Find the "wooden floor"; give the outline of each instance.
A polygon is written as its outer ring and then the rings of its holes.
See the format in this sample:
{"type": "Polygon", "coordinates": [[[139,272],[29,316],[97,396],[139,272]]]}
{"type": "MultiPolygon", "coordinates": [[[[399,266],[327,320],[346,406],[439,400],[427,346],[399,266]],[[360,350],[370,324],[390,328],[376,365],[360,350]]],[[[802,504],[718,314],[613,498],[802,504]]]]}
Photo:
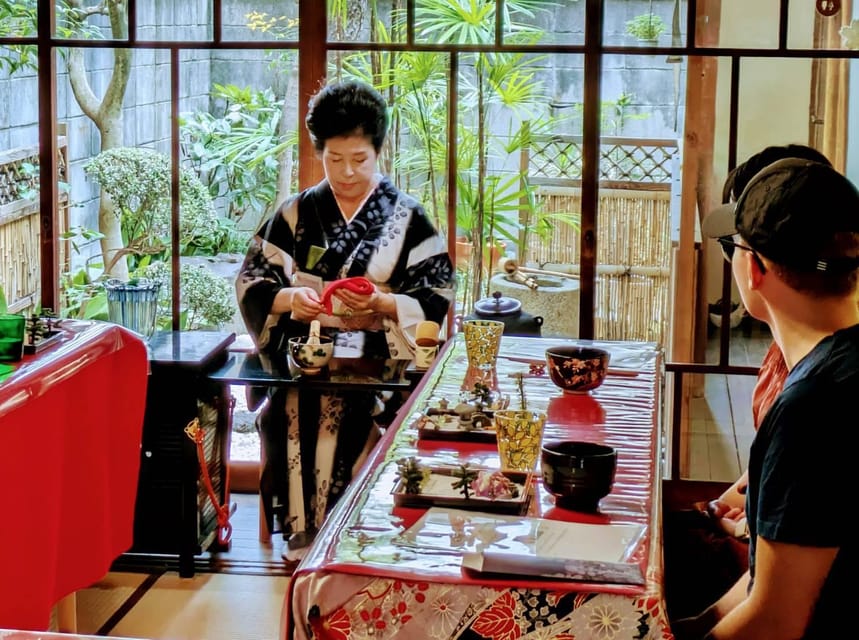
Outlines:
{"type": "MultiPolygon", "coordinates": [[[[195,558],[195,572],[206,573],[231,573],[249,575],[291,576],[295,563],[285,563],[281,556],[283,541],[281,535],[274,535],[269,543],[259,542],[259,500],[257,494],[233,493],[230,499],[235,511],[230,519],[232,529],[228,551],[205,552],[195,558]]],[[[158,556],[149,554],[124,554],[113,565],[113,570],[122,571],[138,571],[155,573],[167,571],[178,571],[178,557],[171,555],[158,556]]]]}
{"type": "MultiPolygon", "coordinates": [[[[690,408],[690,450],[689,478],[697,480],[734,481],[742,472],[748,463],[748,453],[754,434],[751,405],[755,376],[739,375],[706,375],[704,379],[703,393],[693,399],[690,408]]],[[[729,356],[729,364],[739,366],[759,366],[772,341],[771,335],[764,325],[755,322],[747,336],[741,329],[732,329],[729,356]]],[[[717,363],[719,355],[718,334],[714,331],[708,343],[707,363],[717,363]]]]}

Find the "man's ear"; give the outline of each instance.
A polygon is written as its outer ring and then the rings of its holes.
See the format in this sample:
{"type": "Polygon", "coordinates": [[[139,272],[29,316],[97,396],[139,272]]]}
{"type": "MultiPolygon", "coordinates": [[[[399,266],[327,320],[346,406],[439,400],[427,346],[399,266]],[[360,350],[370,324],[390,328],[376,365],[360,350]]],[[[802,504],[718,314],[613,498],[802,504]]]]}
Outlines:
{"type": "Polygon", "coordinates": [[[747,260],[747,271],[748,285],[750,290],[756,290],[761,286],[765,272],[761,267],[760,257],[751,251],[743,251],[743,259],[747,260]]]}

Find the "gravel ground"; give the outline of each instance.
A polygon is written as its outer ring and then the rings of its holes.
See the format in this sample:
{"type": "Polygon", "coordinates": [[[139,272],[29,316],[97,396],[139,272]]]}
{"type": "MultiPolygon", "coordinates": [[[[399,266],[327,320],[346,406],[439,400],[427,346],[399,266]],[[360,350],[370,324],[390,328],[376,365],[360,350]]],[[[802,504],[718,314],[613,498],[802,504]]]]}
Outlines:
{"type": "Polygon", "coordinates": [[[233,417],[233,429],[231,437],[230,460],[259,460],[260,452],[259,438],[254,425],[256,414],[248,410],[246,402],[244,386],[231,386],[231,392],[236,401],[233,417]]]}

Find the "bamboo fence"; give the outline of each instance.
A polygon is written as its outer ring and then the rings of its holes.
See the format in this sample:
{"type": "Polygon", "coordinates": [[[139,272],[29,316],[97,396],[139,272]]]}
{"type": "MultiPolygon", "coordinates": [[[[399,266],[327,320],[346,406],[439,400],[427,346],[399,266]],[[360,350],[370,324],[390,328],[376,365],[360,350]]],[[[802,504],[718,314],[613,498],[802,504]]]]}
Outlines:
{"type": "MultiPolygon", "coordinates": [[[[0,285],[3,289],[10,312],[25,312],[34,309],[40,298],[40,216],[38,195],[39,187],[39,171],[27,169],[39,166],[38,145],[0,152],[0,285]]],[[[58,144],[58,169],[61,180],[66,180],[67,143],[65,137],[60,137],[58,144]]],[[[59,217],[61,225],[67,225],[68,209],[68,197],[64,192],[61,196],[59,217]]]]}
{"type": "MultiPolygon", "coordinates": [[[[676,141],[660,140],[604,139],[597,217],[597,253],[595,299],[595,338],[611,340],[616,339],[652,341],[665,345],[668,338],[671,282],[671,215],[672,185],[677,183],[672,164],[677,152],[676,141]]],[[[537,198],[544,214],[581,212],[581,187],[577,176],[558,173],[560,154],[577,154],[579,139],[555,137],[549,139],[546,147],[536,146],[529,150],[530,181],[539,185],[537,198]],[[539,157],[541,152],[553,154],[555,162],[548,163],[539,157]]],[[[524,266],[575,274],[579,273],[580,237],[578,227],[558,223],[548,239],[529,234],[520,261],[524,266]]],[[[566,165],[574,169],[578,164],[567,160],[566,165]]]]}

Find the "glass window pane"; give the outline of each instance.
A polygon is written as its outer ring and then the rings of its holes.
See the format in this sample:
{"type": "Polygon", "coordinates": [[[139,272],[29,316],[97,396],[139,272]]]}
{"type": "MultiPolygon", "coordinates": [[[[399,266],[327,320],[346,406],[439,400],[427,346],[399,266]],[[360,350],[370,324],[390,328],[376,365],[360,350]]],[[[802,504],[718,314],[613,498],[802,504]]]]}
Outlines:
{"type": "Polygon", "coordinates": [[[401,0],[378,0],[374,2],[366,2],[366,0],[328,0],[328,40],[333,43],[346,42],[385,43],[406,42],[406,3],[401,0]]]}
{"type": "Polygon", "coordinates": [[[595,335],[600,338],[653,341],[663,343],[668,339],[671,282],[670,271],[672,252],[672,203],[677,192],[680,167],[679,142],[683,128],[681,95],[685,87],[685,65],[683,59],[668,63],[663,55],[624,56],[620,68],[606,67],[603,72],[600,124],[599,176],[600,182],[597,207],[597,252],[595,304],[595,335]]]}
{"type": "Polygon", "coordinates": [[[420,43],[447,44],[484,44],[495,43],[495,27],[496,21],[495,0],[415,0],[415,41],[420,43]]]}
{"type": "MultiPolygon", "coordinates": [[[[105,293],[97,281],[109,274],[122,280],[138,274],[146,263],[162,259],[169,244],[169,211],[165,211],[162,194],[169,175],[170,123],[170,68],[168,51],[90,48],[63,50],[59,58],[75,62],[68,67],[61,65],[57,72],[57,119],[68,132],[69,196],[75,204],[69,215],[69,258],[63,278],[65,314],[107,320],[105,293]],[[125,88],[123,92],[108,94],[105,89],[111,84],[125,88]],[[79,102],[75,95],[85,96],[92,93],[95,103],[79,102]],[[102,188],[111,195],[111,200],[102,199],[102,188]]],[[[206,52],[194,51],[191,55],[204,56],[206,52]]]]}
{"type": "MultiPolygon", "coordinates": [[[[802,2],[795,0],[790,2],[788,14],[789,18],[788,47],[793,48],[833,50],[848,49],[859,49],[859,26],[853,28],[852,23],[852,15],[842,7],[837,13],[828,16],[820,13],[814,2],[802,2]]],[[[850,3],[839,2],[841,6],[850,3]]]]}
{"type": "MultiPolygon", "coordinates": [[[[195,42],[211,40],[213,36],[212,17],[212,0],[184,0],[180,2],[137,2],[137,39],[145,41],[188,41],[195,42]]],[[[117,3],[106,3],[111,7],[117,3]]]]}
{"type": "Polygon", "coordinates": [[[76,11],[71,7],[71,3],[63,2],[56,2],[56,37],[62,39],[76,39],[99,40],[113,39],[122,41],[128,39],[128,20],[125,2],[112,2],[97,4],[88,4],[86,14],[82,16],[81,12],[76,11]]]}
{"type": "MultiPolygon", "coordinates": [[[[26,57],[26,51],[17,48],[0,46],[0,283],[10,311],[15,313],[32,311],[39,302],[41,289],[39,256],[40,252],[39,153],[36,68],[34,59],[26,57]]],[[[67,212],[68,202],[66,198],[63,210],[67,212]]]]}
{"type": "Polygon", "coordinates": [[[744,0],[721,0],[721,14],[710,15],[704,7],[711,6],[698,0],[696,44],[700,46],[711,46],[727,48],[777,48],[778,42],[780,0],[761,0],[751,3],[744,0]]]}
{"type": "Polygon", "coordinates": [[[36,3],[28,4],[4,3],[0,3],[0,37],[35,37],[37,21],[36,8],[36,3]]]}
{"type": "MultiPolygon", "coordinates": [[[[576,54],[526,55],[506,54],[515,74],[500,68],[504,76],[517,76],[533,87],[528,93],[514,90],[517,83],[512,81],[488,92],[485,121],[488,155],[485,177],[481,182],[476,141],[458,171],[467,187],[460,190],[459,212],[466,215],[465,221],[472,221],[479,209],[472,204],[483,193],[484,218],[495,225],[493,249],[500,243],[499,252],[509,267],[511,260],[531,272],[539,287],[535,291],[523,284],[518,274],[510,276],[490,249],[483,250],[487,274],[476,297],[481,298],[497,291],[521,301],[526,312],[543,317],[543,335],[577,336],[579,319],[578,308],[579,284],[574,274],[578,273],[581,176],[581,102],[584,82],[583,57],[576,54]],[[569,278],[558,273],[570,273],[569,278]]],[[[478,75],[473,64],[460,82],[463,105],[462,123],[474,138],[480,134],[477,105],[481,97],[470,89],[478,75]]],[[[485,222],[483,236],[489,235],[485,222]]]]}
{"type": "Polygon", "coordinates": [[[681,46],[685,43],[687,0],[609,0],[605,3],[604,14],[604,28],[603,39],[605,45],[614,46],[645,47],[664,46],[681,46]]]}
{"type": "Polygon", "coordinates": [[[298,89],[294,52],[273,52],[270,58],[263,58],[263,52],[248,50],[246,54],[256,54],[257,62],[214,60],[209,84],[204,90],[182,99],[180,135],[183,163],[206,187],[219,220],[217,233],[224,238],[198,236],[189,240],[189,253],[224,252],[225,246],[209,246],[221,242],[229,242],[229,250],[244,253],[249,237],[286,197],[295,191],[297,183],[298,89]]]}
{"type": "Polygon", "coordinates": [[[242,0],[223,0],[222,5],[222,36],[224,40],[245,41],[275,41],[298,42],[298,0],[270,0],[266,2],[248,3],[242,0]]]}
{"type": "Polygon", "coordinates": [[[552,44],[581,45],[584,41],[584,28],[585,2],[576,0],[569,2],[543,2],[531,0],[506,2],[503,28],[503,44],[552,44]]]}
{"type": "Polygon", "coordinates": [[[298,92],[295,52],[249,50],[241,50],[239,58],[216,55],[209,61],[211,72],[206,86],[182,99],[180,135],[183,170],[180,221],[182,254],[180,275],[183,328],[192,330],[215,326],[238,327],[238,332],[244,332],[235,297],[234,283],[240,264],[233,256],[245,254],[252,234],[295,189],[297,182],[297,156],[298,92]]]}

